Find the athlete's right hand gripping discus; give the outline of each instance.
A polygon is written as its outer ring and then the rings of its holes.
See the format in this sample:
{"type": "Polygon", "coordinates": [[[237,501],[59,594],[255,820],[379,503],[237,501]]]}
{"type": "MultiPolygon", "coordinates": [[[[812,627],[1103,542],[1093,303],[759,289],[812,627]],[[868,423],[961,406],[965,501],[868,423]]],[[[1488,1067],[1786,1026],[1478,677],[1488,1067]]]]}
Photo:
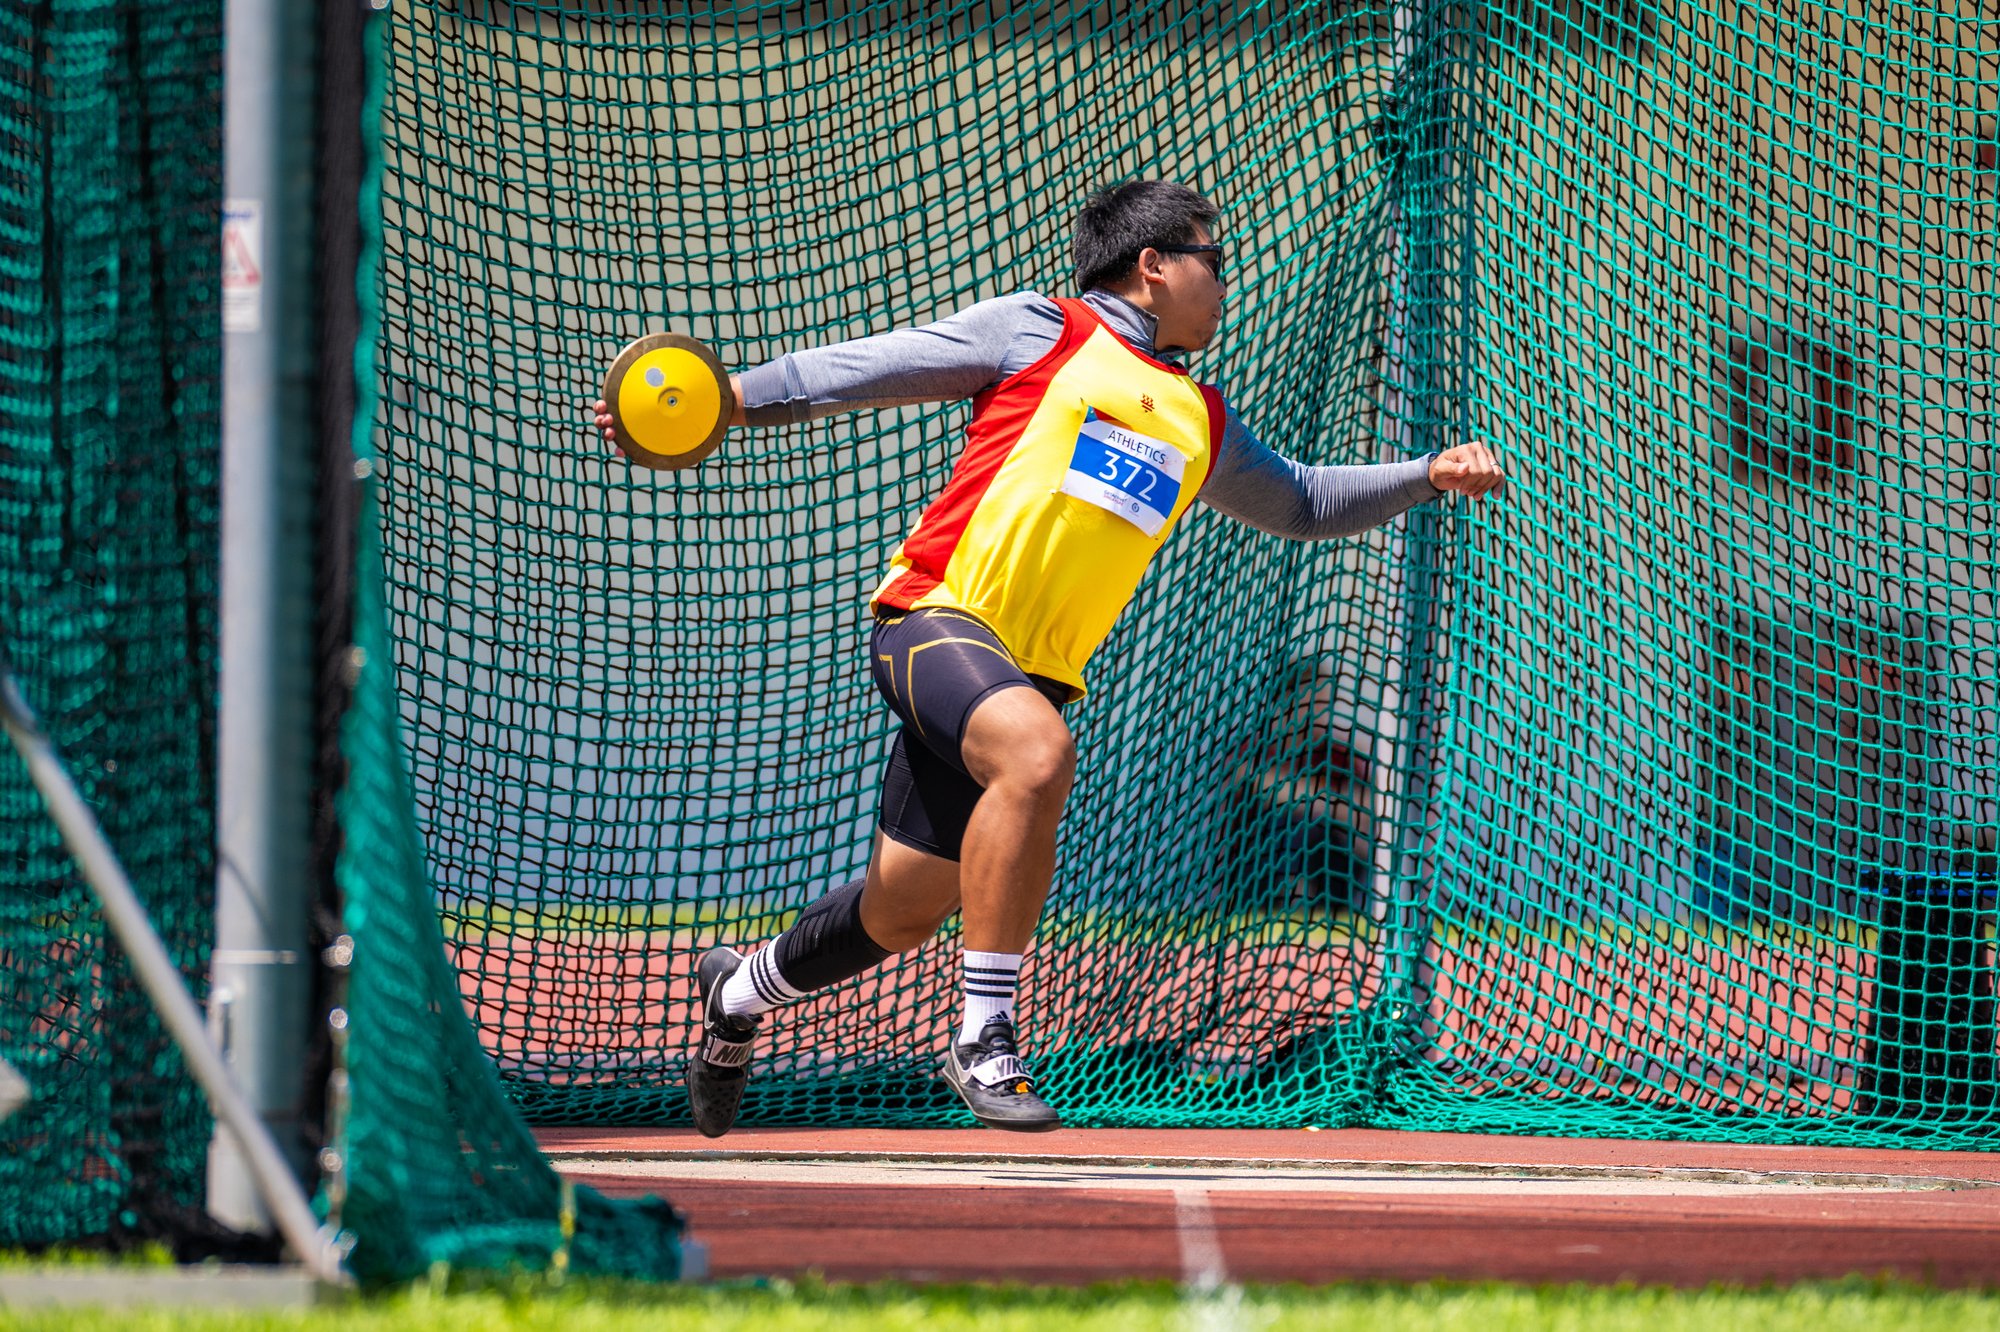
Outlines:
{"type": "Polygon", "coordinates": [[[610,367],[601,392],[613,418],[614,441],[630,462],[653,469],[681,469],[697,465],[720,445],[736,405],[727,373],[717,357],[704,344],[676,333],[646,334],[625,347],[610,367]]]}

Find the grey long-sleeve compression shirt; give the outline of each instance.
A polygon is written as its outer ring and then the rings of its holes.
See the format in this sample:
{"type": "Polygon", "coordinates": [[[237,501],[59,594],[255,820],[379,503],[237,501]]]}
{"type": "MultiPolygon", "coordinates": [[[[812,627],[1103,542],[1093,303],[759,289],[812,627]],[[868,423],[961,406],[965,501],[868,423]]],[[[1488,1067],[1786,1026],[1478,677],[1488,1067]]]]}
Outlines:
{"type": "MultiPolygon", "coordinates": [[[[753,426],[784,425],[857,410],[966,399],[1034,363],[1058,342],[1064,316],[1054,301],[1037,293],[1026,292],[981,302],[936,323],[788,354],[740,375],[746,421],[753,426]]],[[[1351,535],[1379,525],[1442,493],[1429,483],[1429,458],[1379,465],[1308,466],[1285,457],[1263,444],[1244,426],[1233,408],[1227,408],[1222,445],[1199,498],[1224,514],[1282,538],[1315,539],[1351,535]]],[[[1120,297],[1094,289],[1082,298],[1117,334],[1145,353],[1155,356],[1155,318],[1120,297]]]]}

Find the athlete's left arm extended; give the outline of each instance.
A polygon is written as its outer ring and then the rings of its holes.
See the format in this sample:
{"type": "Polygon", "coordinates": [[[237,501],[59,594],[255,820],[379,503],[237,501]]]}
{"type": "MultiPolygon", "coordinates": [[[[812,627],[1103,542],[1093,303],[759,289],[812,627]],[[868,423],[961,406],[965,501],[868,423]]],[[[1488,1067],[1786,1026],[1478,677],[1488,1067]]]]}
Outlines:
{"type": "MultiPolygon", "coordinates": [[[[984,300],[930,324],[795,351],[729,376],[735,405],[730,426],[772,427],[797,424],[837,413],[966,399],[1031,364],[1057,343],[1065,318],[1054,301],[1033,291],[984,300]]],[[[600,399],[591,405],[596,426],[607,440],[615,437],[610,406],[600,399]]]]}
{"type": "Polygon", "coordinates": [[[1055,303],[1032,291],[985,300],[930,324],[792,352],[732,377],[740,410],[731,423],[756,427],[798,424],[837,413],[967,399],[1032,362],[1054,344],[1063,327],[1063,315],[1055,303]]]}
{"type": "Polygon", "coordinates": [[[1453,491],[1481,496],[1498,484],[1498,470],[1484,446],[1469,445],[1407,461],[1383,464],[1310,466],[1282,456],[1259,441],[1239,419],[1233,408],[1227,408],[1221,449],[1199,497],[1219,511],[1273,535],[1304,541],[1353,535],[1386,523],[1410,508],[1453,491]]]}

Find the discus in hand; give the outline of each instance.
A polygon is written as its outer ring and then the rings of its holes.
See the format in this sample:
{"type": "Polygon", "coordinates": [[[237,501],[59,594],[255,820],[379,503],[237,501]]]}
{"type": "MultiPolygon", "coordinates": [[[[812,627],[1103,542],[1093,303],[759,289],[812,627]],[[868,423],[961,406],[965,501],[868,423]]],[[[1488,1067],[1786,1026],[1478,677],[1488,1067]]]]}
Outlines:
{"type": "Polygon", "coordinates": [[[704,344],[676,333],[646,334],[625,347],[610,367],[601,392],[613,418],[614,441],[630,462],[652,469],[681,469],[697,465],[721,444],[735,406],[726,369],[704,344]]]}

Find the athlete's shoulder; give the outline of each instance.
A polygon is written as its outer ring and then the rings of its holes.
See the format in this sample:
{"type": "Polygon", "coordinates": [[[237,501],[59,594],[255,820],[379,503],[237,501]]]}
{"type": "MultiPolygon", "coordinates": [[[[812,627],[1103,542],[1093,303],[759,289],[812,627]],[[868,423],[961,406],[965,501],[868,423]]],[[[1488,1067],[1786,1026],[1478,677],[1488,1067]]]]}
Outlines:
{"type": "Polygon", "coordinates": [[[1013,293],[988,299],[973,308],[987,308],[1019,318],[1036,321],[1060,323],[1063,317],[1062,310],[1057,301],[1039,291],[1024,289],[1013,293]]]}
{"type": "Polygon", "coordinates": [[[1037,291],[1024,289],[1011,293],[985,298],[961,309],[958,313],[962,315],[976,312],[987,313],[1052,311],[1060,312],[1055,300],[1037,291]]]}
{"type": "Polygon", "coordinates": [[[977,329],[988,335],[1003,331],[1008,334],[1060,328],[1063,316],[1058,304],[1038,292],[1026,290],[987,298],[961,308],[932,327],[977,329]]]}
{"type": "Polygon", "coordinates": [[[1066,321],[1060,306],[1038,291],[1025,290],[986,299],[966,308],[937,327],[949,327],[960,336],[976,341],[994,354],[995,383],[1031,366],[1061,341],[1066,321]]]}

